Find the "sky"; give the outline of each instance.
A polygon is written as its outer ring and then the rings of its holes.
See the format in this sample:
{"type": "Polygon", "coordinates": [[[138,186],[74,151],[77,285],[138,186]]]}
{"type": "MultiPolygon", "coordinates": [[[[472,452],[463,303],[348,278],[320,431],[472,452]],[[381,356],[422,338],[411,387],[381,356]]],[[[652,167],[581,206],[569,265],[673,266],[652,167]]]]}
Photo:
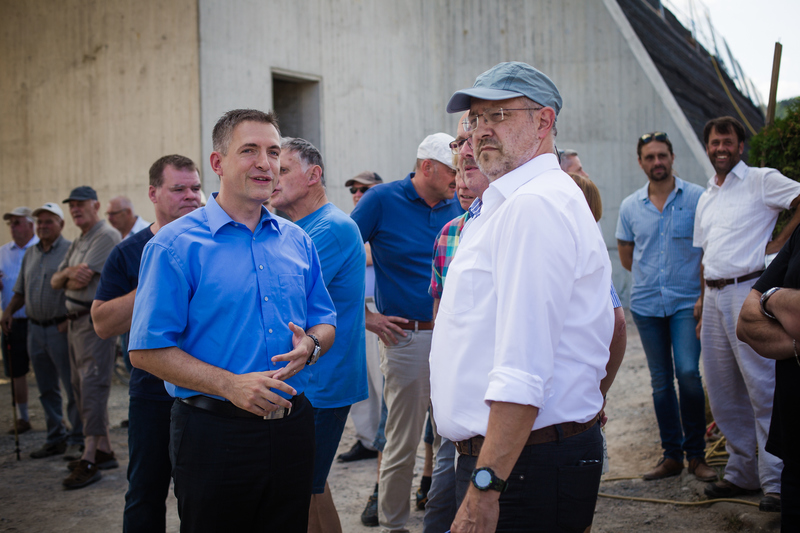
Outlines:
{"type": "Polygon", "coordinates": [[[705,6],[708,10],[711,21],[718,35],[722,35],[745,74],[750,78],[761,96],[763,103],[767,104],[770,86],[775,42],[779,42],[783,45],[777,96],[778,101],[800,95],[800,32],[797,28],[800,23],[800,0],[695,0],[663,0],[663,5],[671,10],[672,6],[688,15],[690,3],[694,4],[695,18],[704,18],[705,6]]]}

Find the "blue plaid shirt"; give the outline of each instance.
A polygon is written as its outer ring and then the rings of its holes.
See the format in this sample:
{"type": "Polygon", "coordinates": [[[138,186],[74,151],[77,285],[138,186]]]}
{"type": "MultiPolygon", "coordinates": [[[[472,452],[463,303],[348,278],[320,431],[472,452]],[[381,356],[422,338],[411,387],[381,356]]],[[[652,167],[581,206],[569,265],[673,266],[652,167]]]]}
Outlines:
{"type": "Polygon", "coordinates": [[[675,189],[671,192],[661,213],[651,202],[648,195],[648,184],[625,199],[620,206],[616,235],[618,240],[634,243],[632,270],[634,283],[631,294],[631,310],[640,315],[658,317],[670,316],[678,311],[693,307],[700,293],[700,268],[702,249],[693,247],[692,243],[696,207],[704,188],[675,177],[675,189]]]}

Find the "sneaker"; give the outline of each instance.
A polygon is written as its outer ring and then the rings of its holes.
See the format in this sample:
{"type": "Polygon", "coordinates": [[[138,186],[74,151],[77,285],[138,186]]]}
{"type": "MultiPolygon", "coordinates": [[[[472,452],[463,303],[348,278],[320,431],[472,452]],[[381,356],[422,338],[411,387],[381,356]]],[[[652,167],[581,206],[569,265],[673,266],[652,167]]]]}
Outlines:
{"type": "Polygon", "coordinates": [[[759,506],[759,510],[763,512],[772,512],[781,513],[781,499],[779,493],[767,493],[760,501],[759,506]]]}
{"type": "Polygon", "coordinates": [[[30,457],[36,459],[40,458],[44,458],[65,453],[67,446],[66,441],[56,442],[58,443],[49,444],[45,444],[40,448],[30,453],[30,457]]]}
{"type": "Polygon", "coordinates": [[[368,498],[367,504],[361,515],[361,520],[362,524],[368,527],[376,527],[379,525],[378,510],[378,489],[376,484],[375,492],[368,498]]]}
{"type": "Polygon", "coordinates": [[[67,461],[78,461],[81,459],[84,448],[84,444],[69,444],[62,458],[67,461]]]}
{"type": "Polygon", "coordinates": [[[724,479],[718,482],[708,484],[704,489],[705,495],[710,499],[717,499],[732,498],[736,496],[743,495],[754,494],[758,489],[746,489],[738,486],[724,479]]]}
{"type": "MultiPolygon", "coordinates": [[[[101,450],[96,450],[95,463],[98,470],[106,470],[116,468],[119,466],[118,462],[115,457],[113,451],[109,453],[104,452],[101,450]]],[[[83,460],[82,459],[78,459],[69,462],[67,466],[68,471],[72,471],[78,467],[83,460]]]]}
{"type": "Polygon", "coordinates": [[[29,421],[24,419],[19,418],[16,422],[16,432],[14,425],[8,430],[8,434],[12,435],[17,434],[22,434],[32,429],[32,427],[29,421]]]}
{"type": "Polygon", "coordinates": [[[86,460],[81,460],[77,468],[74,469],[67,478],[62,481],[62,485],[67,489],[76,489],[84,487],[97,481],[102,478],[101,474],[96,465],[86,460]]]}
{"type": "Polygon", "coordinates": [[[360,460],[377,458],[378,451],[374,450],[370,450],[363,445],[360,441],[357,441],[348,452],[340,454],[336,459],[340,462],[351,462],[360,460]]]}

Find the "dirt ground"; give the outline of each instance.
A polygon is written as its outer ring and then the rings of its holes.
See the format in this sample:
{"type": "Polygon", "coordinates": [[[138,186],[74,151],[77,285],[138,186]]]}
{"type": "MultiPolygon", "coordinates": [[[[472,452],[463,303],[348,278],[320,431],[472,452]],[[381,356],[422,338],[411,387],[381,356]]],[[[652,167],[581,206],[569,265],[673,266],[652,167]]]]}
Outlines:
{"type": "MultiPolygon", "coordinates": [[[[127,467],[127,431],[119,425],[127,416],[127,388],[115,380],[109,407],[113,444],[121,468],[103,472],[102,480],[83,489],[72,491],[63,490],[60,482],[67,474],[64,461],[58,456],[34,461],[27,455],[45,441],[44,419],[33,376],[29,376],[31,418],[34,430],[20,436],[21,461],[16,460],[14,437],[5,433],[12,423],[9,380],[3,379],[0,385],[0,532],[63,532],[104,533],[121,530],[127,467]]],[[[649,374],[639,338],[629,317],[628,349],[623,365],[608,397],[606,434],[610,459],[610,471],[604,478],[638,476],[654,466],[660,455],[659,439],[652,404],[649,374]]],[[[691,532],[779,531],[779,515],[759,512],[756,507],[732,503],[706,504],[692,507],[668,503],[646,503],[601,497],[598,501],[593,528],[594,533],[691,532]]],[[[379,530],[363,527],[359,516],[375,484],[376,460],[366,460],[348,464],[334,463],[329,480],[345,533],[365,533],[379,530]]],[[[601,482],[601,494],[691,502],[701,500],[703,484],[685,471],[681,476],[648,483],[639,479],[601,482]]],[[[168,532],[176,532],[180,529],[175,500],[171,494],[168,500],[168,532]]],[[[421,533],[423,513],[412,508],[408,529],[413,533],[421,533]]],[[[352,425],[349,421],[338,452],[347,451],[355,441],[352,425]]],[[[422,468],[423,448],[419,449],[417,460],[415,487],[422,468]]],[[[757,503],[760,496],[751,496],[744,499],[757,503]]]]}

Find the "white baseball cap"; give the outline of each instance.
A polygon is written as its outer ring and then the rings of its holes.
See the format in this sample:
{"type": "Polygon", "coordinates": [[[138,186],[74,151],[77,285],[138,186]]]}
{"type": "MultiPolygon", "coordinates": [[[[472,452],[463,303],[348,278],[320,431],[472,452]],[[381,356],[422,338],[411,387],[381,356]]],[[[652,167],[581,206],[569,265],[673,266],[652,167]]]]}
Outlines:
{"type": "Polygon", "coordinates": [[[64,221],[64,215],[62,210],[58,204],[51,202],[49,202],[38,208],[31,214],[36,217],[44,211],[49,212],[56,215],[64,221]]]}
{"type": "Polygon", "coordinates": [[[453,163],[453,155],[449,145],[456,139],[449,134],[440,132],[427,136],[418,147],[417,155],[417,159],[430,159],[438,161],[456,171],[456,169],[453,163]]]}

